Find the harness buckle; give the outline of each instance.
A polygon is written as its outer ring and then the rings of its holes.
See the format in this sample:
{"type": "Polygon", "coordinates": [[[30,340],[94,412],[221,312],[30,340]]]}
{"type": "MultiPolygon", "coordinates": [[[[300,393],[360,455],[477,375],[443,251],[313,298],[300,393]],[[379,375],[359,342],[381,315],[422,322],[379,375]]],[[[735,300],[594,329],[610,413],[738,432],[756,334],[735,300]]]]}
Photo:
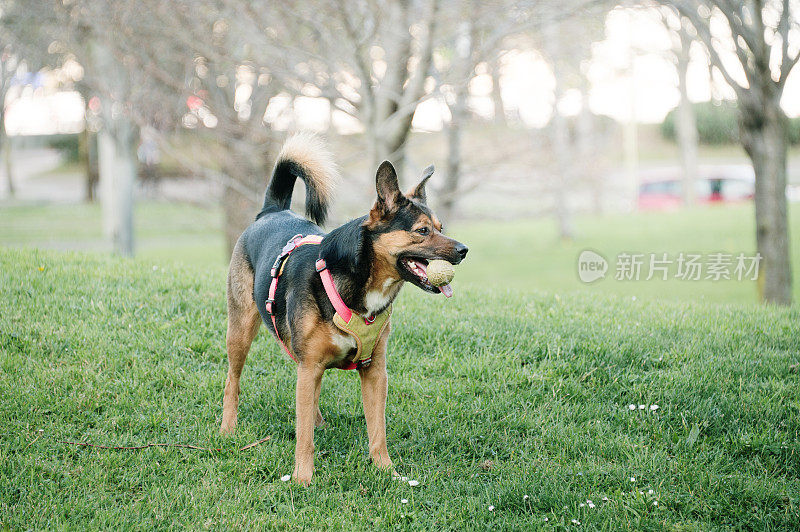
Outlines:
{"type": "Polygon", "coordinates": [[[274,298],[267,298],[265,302],[265,307],[267,312],[271,315],[273,314],[273,310],[272,306],[274,302],[274,298]]]}
{"type": "Polygon", "coordinates": [[[327,267],[325,260],[321,258],[319,258],[315,263],[315,267],[317,272],[320,272],[326,269],[327,267]]]}

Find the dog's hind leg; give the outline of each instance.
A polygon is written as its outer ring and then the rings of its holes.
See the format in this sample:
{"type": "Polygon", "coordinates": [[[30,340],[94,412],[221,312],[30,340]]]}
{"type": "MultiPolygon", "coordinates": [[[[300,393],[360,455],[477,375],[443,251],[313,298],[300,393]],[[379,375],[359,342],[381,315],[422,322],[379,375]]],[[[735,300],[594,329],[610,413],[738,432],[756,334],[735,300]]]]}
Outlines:
{"type": "Polygon", "coordinates": [[[234,249],[230,264],[227,287],[228,323],[226,342],[229,366],[224,392],[222,421],[220,429],[222,433],[230,433],[236,428],[240,388],[239,385],[242,369],[254,338],[259,328],[261,320],[253,298],[254,272],[244,252],[242,242],[238,241],[234,249]]]}

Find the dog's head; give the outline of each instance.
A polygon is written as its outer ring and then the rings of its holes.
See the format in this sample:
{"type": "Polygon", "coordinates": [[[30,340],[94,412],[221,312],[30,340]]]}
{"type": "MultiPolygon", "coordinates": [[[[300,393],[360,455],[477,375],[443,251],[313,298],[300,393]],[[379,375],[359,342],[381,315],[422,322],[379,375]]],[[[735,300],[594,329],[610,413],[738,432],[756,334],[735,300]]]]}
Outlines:
{"type": "Polygon", "coordinates": [[[427,205],[425,187],[434,170],[432,165],[425,170],[419,183],[404,195],[399,188],[397,174],[392,164],[387,161],[381,164],[376,175],[377,200],[362,225],[370,236],[375,257],[387,268],[394,268],[394,276],[414,284],[423,290],[434,293],[441,292],[448,296],[452,294],[449,287],[437,288],[428,282],[426,272],[427,262],[438,258],[457,265],[466,257],[468,250],[467,246],[443,234],[441,223],[427,205]]]}

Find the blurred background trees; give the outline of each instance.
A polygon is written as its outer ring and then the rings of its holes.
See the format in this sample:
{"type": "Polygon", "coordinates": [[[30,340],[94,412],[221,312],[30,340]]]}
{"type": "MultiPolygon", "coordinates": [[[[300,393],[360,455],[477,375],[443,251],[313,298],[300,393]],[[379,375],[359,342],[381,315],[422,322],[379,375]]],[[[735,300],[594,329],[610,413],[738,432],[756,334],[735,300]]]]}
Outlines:
{"type": "MultiPolygon", "coordinates": [[[[551,216],[562,239],[576,238],[575,215],[647,208],[649,190],[679,185],[678,204],[708,201],[701,189],[715,178],[702,163],[702,145],[741,142],[753,165],[757,246],[764,258],[763,297],[768,301],[787,304],[792,298],[787,206],[787,150],[800,136],[800,126],[781,109],[784,88],[798,57],[798,8],[788,0],[765,2],[678,0],[618,4],[603,1],[455,0],[305,1],[288,3],[235,1],[79,0],[68,2],[0,0],[0,95],[6,110],[59,94],[77,94],[82,116],[60,132],[59,142],[75,154],[84,177],[81,194],[90,201],[98,191],[106,236],[119,254],[134,254],[134,198],[153,195],[221,205],[224,240],[229,250],[259,208],[274,156],[287,133],[304,128],[323,132],[334,145],[349,183],[333,215],[340,220],[359,213],[370,199],[373,170],[382,159],[391,159],[408,182],[431,162],[437,162],[437,206],[446,222],[467,218],[551,216]],[[670,68],[649,65],[658,54],[674,69],[661,132],[680,146],[680,164],[674,176],[654,183],[641,159],[653,130],[641,125],[648,110],[640,104],[643,67],[660,74],[670,68]],[[708,84],[711,102],[698,101],[696,85],[708,84]]],[[[14,194],[13,161],[8,138],[53,145],[56,137],[25,132],[11,116],[0,134],[6,198],[14,194]]]]}
{"type": "Polygon", "coordinates": [[[761,283],[764,300],[782,304],[791,303],[791,272],[786,191],[787,171],[788,120],[781,106],[784,88],[788,77],[800,58],[800,50],[789,44],[790,35],[800,29],[797,7],[791,0],[742,2],[733,0],[693,1],[672,0],[671,3],[690,24],[700,42],[704,44],[711,63],[735,92],[739,111],[739,139],[752,162],[755,175],[755,206],[757,247],[763,258],[761,283]],[[729,43],[733,45],[734,57],[723,58],[730,49],[729,43]]]}

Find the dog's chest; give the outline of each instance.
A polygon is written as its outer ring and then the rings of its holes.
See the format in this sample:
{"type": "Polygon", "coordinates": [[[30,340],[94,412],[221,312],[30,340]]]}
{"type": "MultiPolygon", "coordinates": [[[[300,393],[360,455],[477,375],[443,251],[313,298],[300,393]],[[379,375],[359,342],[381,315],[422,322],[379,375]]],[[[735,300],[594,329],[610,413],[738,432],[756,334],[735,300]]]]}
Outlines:
{"type": "Polygon", "coordinates": [[[396,296],[399,289],[402,283],[390,278],[385,280],[381,288],[368,291],[365,295],[364,304],[368,315],[373,316],[387,307],[396,296]]]}
{"type": "Polygon", "coordinates": [[[338,329],[332,333],[331,340],[338,350],[338,358],[340,359],[356,353],[357,347],[356,340],[351,336],[347,334],[339,332],[338,329]]]}

